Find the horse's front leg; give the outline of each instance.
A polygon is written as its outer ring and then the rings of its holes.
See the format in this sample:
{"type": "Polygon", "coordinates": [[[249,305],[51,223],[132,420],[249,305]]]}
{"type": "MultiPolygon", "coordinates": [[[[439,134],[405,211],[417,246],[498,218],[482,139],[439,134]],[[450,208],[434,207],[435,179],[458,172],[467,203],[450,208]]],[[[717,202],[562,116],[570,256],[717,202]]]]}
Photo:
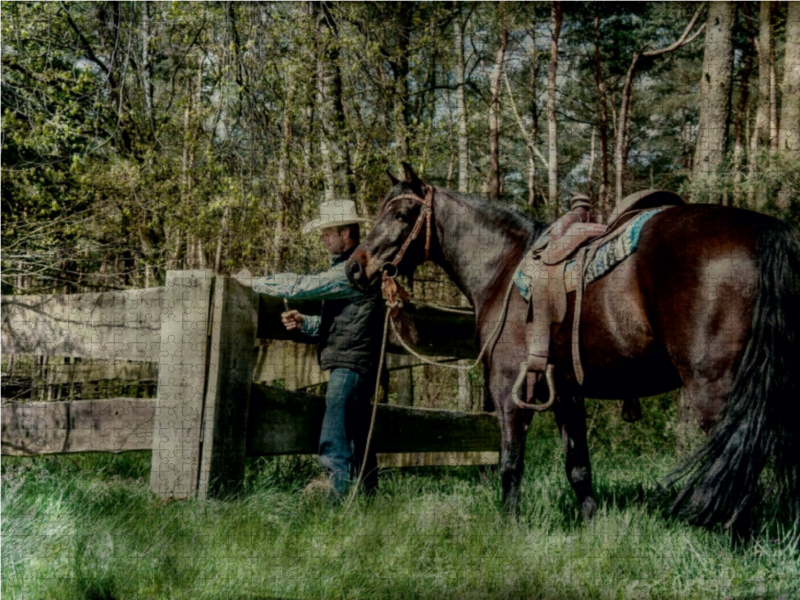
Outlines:
{"type": "Polygon", "coordinates": [[[566,472],[567,478],[577,496],[583,518],[587,521],[591,519],[596,510],[596,504],[592,496],[592,476],[588,448],[584,398],[575,397],[560,399],[553,408],[556,422],[562,437],[566,459],[566,472]]]}
{"type": "Polygon", "coordinates": [[[524,455],[527,432],[535,411],[518,409],[511,399],[511,392],[516,374],[510,370],[506,373],[493,373],[490,388],[500,424],[501,436],[500,462],[499,466],[502,486],[502,500],[503,506],[510,516],[515,517],[519,515],[519,500],[520,488],[524,467],[524,455]]]}

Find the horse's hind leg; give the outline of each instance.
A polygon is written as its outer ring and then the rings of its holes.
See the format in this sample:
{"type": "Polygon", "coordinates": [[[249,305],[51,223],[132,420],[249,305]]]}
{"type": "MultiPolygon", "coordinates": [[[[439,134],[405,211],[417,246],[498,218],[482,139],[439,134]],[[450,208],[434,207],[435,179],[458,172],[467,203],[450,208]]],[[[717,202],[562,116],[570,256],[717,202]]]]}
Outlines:
{"type": "Polygon", "coordinates": [[[567,478],[576,494],[580,505],[583,518],[587,521],[595,514],[596,504],[592,496],[592,476],[588,448],[584,398],[563,398],[556,403],[553,409],[556,422],[562,437],[566,459],[566,472],[567,478]]]}

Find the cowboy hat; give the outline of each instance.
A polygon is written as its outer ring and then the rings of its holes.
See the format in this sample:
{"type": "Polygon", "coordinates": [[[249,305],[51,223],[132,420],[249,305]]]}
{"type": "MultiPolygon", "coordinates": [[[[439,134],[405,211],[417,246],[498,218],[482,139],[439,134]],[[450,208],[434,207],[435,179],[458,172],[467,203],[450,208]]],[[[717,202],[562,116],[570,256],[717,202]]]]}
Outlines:
{"type": "Polygon", "coordinates": [[[345,199],[339,199],[330,201],[324,201],[320,203],[319,212],[319,216],[304,226],[302,233],[309,233],[319,228],[337,227],[364,222],[369,222],[369,220],[358,217],[354,201],[345,199]]]}

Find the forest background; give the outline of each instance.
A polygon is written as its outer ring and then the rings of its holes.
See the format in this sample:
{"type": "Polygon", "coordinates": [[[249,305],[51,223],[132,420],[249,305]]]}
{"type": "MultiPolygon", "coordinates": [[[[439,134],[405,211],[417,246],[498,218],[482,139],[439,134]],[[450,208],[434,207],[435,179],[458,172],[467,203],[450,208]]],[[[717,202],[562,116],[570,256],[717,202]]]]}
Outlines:
{"type": "Polygon", "coordinates": [[[209,268],[226,274],[246,267],[256,274],[324,267],[327,257],[315,238],[299,234],[323,198],[354,197],[362,213],[371,216],[388,188],[387,169],[400,174],[400,161],[410,161],[422,177],[438,185],[476,193],[547,220],[562,212],[572,191],[590,192],[597,212],[605,215],[622,195],[648,187],[670,189],[695,201],[720,202],[796,219],[800,189],[800,2],[636,3],[345,3],[311,2],[282,3],[10,2],[2,4],[2,293],[68,293],[161,285],[167,269],[209,268]]]}

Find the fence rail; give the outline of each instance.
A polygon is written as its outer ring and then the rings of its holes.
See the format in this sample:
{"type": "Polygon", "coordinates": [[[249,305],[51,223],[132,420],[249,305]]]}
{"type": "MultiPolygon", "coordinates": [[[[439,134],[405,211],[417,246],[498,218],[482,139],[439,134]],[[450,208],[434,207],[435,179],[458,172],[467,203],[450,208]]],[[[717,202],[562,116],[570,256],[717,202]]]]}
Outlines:
{"type": "MultiPolygon", "coordinates": [[[[315,453],[324,410],[324,399],[252,384],[279,379],[273,367],[272,378],[258,369],[256,338],[303,341],[280,327],[281,300],[254,293],[234,278],[216,276],[210,271],[168,271],[165,287],[144,290],[63,296],[14,296],[2,298],[3,354],[30,354],[53,357],[78,357],[102,361],[44,374],[46,385],[73,383],[80,377],[118,378],[134,377],[137,367],[124,367],[122,377],[113,361],[140,361],[144,370],[157,368],[157,399],[119,398],[57,402],[5,403],[2,407],[2,454],[28,455],[71,452],[151,450],[152,456],[150,485],[157,494],[167,497],[206,496],[222,493],[242,484],[245,456],[315,453]]],[[[453,458],[458,462],[496,462],[500,430],[493,416],[380,405],[375,441],[385,464],[439,464],[453,458]]],[[[420,334],[416,349],[427,354],[460,358],[475,356],[473,319],[422,307],[407,309],[420,334]]],[[[312,372],[313,349],[284,343],[283,377],[292,388],[324,381],[318,370],[316,379],[297,375],[312,372]]],[[[392,358],[394,368],[408,368],[416,363],[409,357],[392,358]]],[[[273,361],[266,352],[260,366],[277,366],[277,344],[273,343],[273,361]]],[[[311,312],[318,307],[311,303],[293,303],[300,311],[311,312]]]]}
{"type": "MultiPolygon", "coordinates": [[[[8,455],[23,456],[91,452],[121,452],[151,450],[153,445],[153,430],[157,399],[113,398],[114,399],[62,402],[6,403],[2,408],[2,453],[8,455]]],[[[383,405],[379,405],[374,436],[376,452],[389,454],[440,453],[467,453],[496,452],[499,448],[499,425],[494,415],[383,405]]],[[[251,389],[245,456],[262,456],[316,453],[326,403],[323,397],[277,389],[262,385],[254,385],[251,389]]],[[[454,458],[462,463],[471,456],[460,457],[456,454],[454,458]]],[[[390,458],[386,464],[394,464],[390,458]]]]}

